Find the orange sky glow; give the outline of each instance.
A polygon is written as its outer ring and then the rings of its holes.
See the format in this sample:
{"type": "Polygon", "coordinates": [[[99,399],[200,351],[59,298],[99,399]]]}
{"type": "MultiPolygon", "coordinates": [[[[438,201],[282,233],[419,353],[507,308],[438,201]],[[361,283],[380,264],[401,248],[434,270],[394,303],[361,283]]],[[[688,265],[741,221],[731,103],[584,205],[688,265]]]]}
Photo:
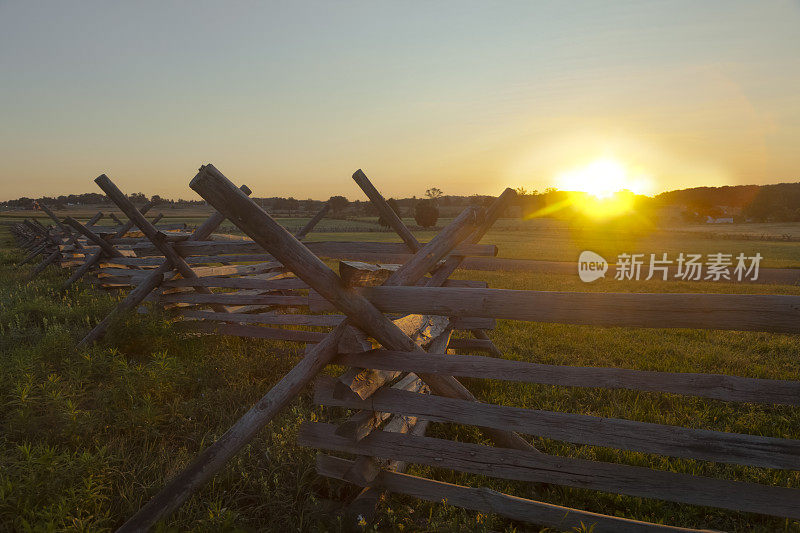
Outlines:
{"type": "Polygon", "coordinates": [[[0,126],[0,199],[99,191],[90,180],[105,172],[125,191],[195,199],[187,184],[200,165],[211,162],[234,181],[249,184],[255,195],[323,199],[335,194],[364,199],[349,176],[361,167],[386,196],[420,196],[433,185],[450,194],[498,194],[504,187],[605,189],[637,187],[646,194],[685,187],[800,181],[800,4],[793,2],[583,2],[290,3],[226,4],[97,3],[0,2],[0,105],[3,111],[0,126]],[[592,180],[618,180],[615,186],[592,180]]]}

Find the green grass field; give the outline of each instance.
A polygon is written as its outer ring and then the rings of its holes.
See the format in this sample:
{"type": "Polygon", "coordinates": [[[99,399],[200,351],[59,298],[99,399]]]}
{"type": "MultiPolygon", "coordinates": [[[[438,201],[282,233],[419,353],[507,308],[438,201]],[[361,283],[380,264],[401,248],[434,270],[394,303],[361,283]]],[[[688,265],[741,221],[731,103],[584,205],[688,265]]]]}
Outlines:
{"type": "MultiPolygon", "coordinates": [[[[133,315],[115,326],[100,346],[76,351],[75,342],[115,305],[116,296],[80,284],[62,295],[57,290],[65,274],[52,267],[30,284],[25,282],[28,269],[14,267],[20,256],[4,227],[0,230],[0,531],[107,531],[118,527],[171,477],[220,435],[302,357],[302,347],[289,343],[218,337],[193,338],[178,333],[163,314],[133,315]]],[[[358,492],[351,486],[315,476],[313,451],[296,445],[297,428],[305,420],[341,421],[343,410],[325,410],[313,405],[307,390],[210,483],[160,527],[165,531],[342,531],[336,511],[358,492]]],[[[753,377],[800,380],[800,336],[741,332],[609,328],[500,321],[491,336],[508,359],[567,365],[610,366],[651,370],[711,372],[753,377]]],[[[513,384],[472,379],[463,381],[481,400],[495,403],[786,438],[800,439],[800,408],[723,402],[665,394],[513,384]]],[[[800,243],[709,238],[704,235],[664,232],[622,236],[589,231],[575,232],[542,223],[503,221],[484,241],[500,245],[500,256],[571,261],[585,248],[610,258],[619,252],[761,252],[765,266],[800,267],[800,243]]],[[[592,511],[681,526],[738,531],[800,531],[799,522],[584,490],[504,481],[414,466],[409,472],[592,511]]],[[[486,280],[493,287],[551,290],[654,292],[738,292],[800,295],[800,286],[659,282],[601,282],[585,285],[574,276],[460,272],[457,277],[486,280]]],[[[534,444],[548,453],[645,466],[658,469],[800,488],[800,473],[668,458],[536,438],[534,444]]],[[[538,531],[535,526],[393,495],[380,507],[378,527],[388,531],[431,530],[538,531]]],[[[470,442],[487,442],[475,428],[434,423],[430,435],[470,442]]],[[[397,240],[390,232],[335,233],[323,226],[313,239],[360,240],[397,240]]],[[[289,219],[287,226],[300,227],[302,219],[289,219]]]]}

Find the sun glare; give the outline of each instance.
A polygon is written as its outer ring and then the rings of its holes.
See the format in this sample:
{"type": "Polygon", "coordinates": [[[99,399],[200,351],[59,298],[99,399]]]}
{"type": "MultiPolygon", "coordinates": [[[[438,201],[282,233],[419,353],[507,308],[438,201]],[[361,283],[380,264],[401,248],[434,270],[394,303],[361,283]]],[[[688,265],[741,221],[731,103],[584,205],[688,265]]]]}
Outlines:
{"type": "Polygon", "coordinates": [[[641,176],[633,176],[624,166],[614,159],[604,158],[592,162],[586,166],[563,173],[558,178],[559,187],[561,190],[586,192],[600,199],[607,198],[622,190],[627,190],[637,194],[645,194],[647,190],[647,179],[641,176]]]}
{"type": "Polygon", "coordinates": [[[650,187],[650,181],[646,176],[634,175],[624,166],[616,160],[609,158],[602,158],[594,161],[583,167],[562,173],[558,178],[559,189],[572,192],[571,204],[586,214],[595,218],[608,218],[621,215],[634,208],[634,194],[646,194],[650,187]]]}

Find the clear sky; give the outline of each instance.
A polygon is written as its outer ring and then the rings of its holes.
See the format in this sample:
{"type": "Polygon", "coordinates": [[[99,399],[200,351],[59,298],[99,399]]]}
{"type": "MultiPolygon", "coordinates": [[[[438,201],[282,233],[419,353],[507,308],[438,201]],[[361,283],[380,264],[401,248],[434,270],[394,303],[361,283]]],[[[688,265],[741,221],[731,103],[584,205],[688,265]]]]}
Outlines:
{"type": "Polygon", "coordinates": [[[324,199],[333,194],[362,198],[349,176],[362,167],[386,196],[422,195],[427,187],[437,186],[449,194],[496,194],[506,186],[540,189],[557,184],[557,175],[606,156],[652,178],[653,192],[689,186],[800,181],[800,5],[797,1],[579,2],[467,2],[150,2],[0,1],[0,199],[96,191],[91,179],[105,172],[125,191],[185,198],[196,197],[187,184],[202,163],[213,163],[232,180],[249,184],[256,195],[324,199]]]}

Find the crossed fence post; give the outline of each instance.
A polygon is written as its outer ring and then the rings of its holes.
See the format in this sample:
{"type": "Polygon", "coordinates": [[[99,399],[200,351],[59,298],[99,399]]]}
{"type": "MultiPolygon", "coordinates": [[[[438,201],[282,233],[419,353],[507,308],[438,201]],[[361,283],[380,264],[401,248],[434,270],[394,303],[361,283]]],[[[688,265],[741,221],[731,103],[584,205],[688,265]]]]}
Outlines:
{"type": "MultiPolygon", "coordinates": [[[[64,241],[64,246],[71,246],[77,249],[81,249],[81,243],[79,242],[80,234],[72,232],[68,240],[64,241]]],[[[91,228],[99,220],[104,216],[102,212],[98,212],[86,222],[86,228],[91,228]]],[[[60,245],[58,249],[61,249],[60,245]]]]}
{"type": "MultiPolygon", "coordinates": [[[[148,530],[158,520],[176,509],[196,490],[215,474],[321,371],[338,354],[338,342],[346,327],[351,324],[358,327],[389,349],[411,352],[425,352],[412,339],[361,295],[347,289],[340,278],[316,256],[211,165],[203,166],[189,185],[215,208],[296,275],[346,314],[348,318],[306,353],[305,357],[220,438],[200,454],[191,464],[175,477],[138,512],[121,527],[119,532],[148,530]]],[[[456,246],[473,232],[475,211],[467,210],[386,280],[388,285],[410,285],[419,280],[456,246]]],[[[424,374],[423,378],[433,391],[440,395],[476,401],[470,392],[453,377],[424,374]]],[[[515,447],[528,443],[512,432],[484,429],[497,444],[515,447]]]]}
{"type": "MultiPolygon", "coordinates": [[[[83,249],[82,245],[78,240],[78,235],[65,226],[62,222],[48,206],[44,204],[40,204],[41,209],[55,222],[58,231],[52,238],[54,249],[49,256],[42,261],[32,272],[29,279],[31,279],[39,274],[48,266],[57,260],[61,255],[60,247],[62,243],[73,246],[77,249],[83,249]]],[[[92,224],[101,218],[103,213],[97,213],[91,220],[92,224]]]]}
{"type": "Polygon", "coordinates": [[[12,225],[12,230],[14,233],[20,246],[26,249],[30,249],[35,241],[37,240],[37,236],[26,226],[27,219],[23,219],[22,222],[12,225]]]}
{"type": "MultiPolygon", "coordinates": [[[[412,253],[416,253],[421,246],[419,242],[374,186],[361,169],[354,173],[352,177],[383,217],[407,245],[412,253]]],[[[510,187],[504,191],[492,205],[484,223],[466,242],[473,244],[477,244],[486,232],[494,223],[516,194],[510,187]]],[[[428,282],[428,286],[441,286],[444,282],[457,268],[463,260],[463,257],[451,256],[446,260],[450,264],[441,265],[434,273],[434,277],[428,282]]],[[[472,334],[477,338],[488,341],[490,353],[501,358],[502,354],[491,340],[484,329],[471,329],[472,334]]]]}
{"type": "MultiPolygon", "coordinates": [[[[82,277],[87,272],[100,262],[105,254],[102,248],[91,255],[85,258],[85,262],[72,273],[62,286],[62,290],[66,289],[73,283],[82,277]]],[[[134,221],[130,219],[109,239],[114,239],[123,237],[134,225],[134,221]]],[[[148,202],[140,211],[142,215],[146,214],[154,205],[152,202],[148,202]]],[[[154,219],[151,223],[155,224],[158,219],[154,219]]]]}
{"type": "Polygon", "coordinates": [[[23,224],[30,236],[29,246],[30,252],[17,266],[19,267],[27,263],[40,254],[43,253],[50,243],[49,236],[38,227],[28,220],[24,219],[23,224]]]}
{"type": "MultiPolygon", "coordinates": [[[[353,516],[357,515],[371,519],[374,514],[376,505],[383,491],[376,487],[369,486],[380,471],[378,459],[366,456],[360,456],[345,474],[345,478],[365,487],[348,508],[349,515],[353,516]]],[[[360,169],[353,174],[354,179],[383,217],[413,252],[419,251],[420,245],[418,241],[363,172],[360,169]]],[[[373,370],[363,370],[349,369],[339,379],[339,383],[350,386],[357,384],[369,383],[368,391],[360,390],[358,395],[371,393],[388,381],[394,378],[398,373],[373,370]]],[[[361,411],[339,426],[337,433],[342,432],[357,440],[365,437],[384,417],[368,411],[361,411]]],[[[516,194],[512,189],[506,189],[491,205],[483,222],[465,242],[477,243],[505,209],[516,194]]],[[[451,255],[434,272],[426,286],[441,286],[460,264],[464,257],[451,255]]],[[[409,432],[416,435],[424,435],[427,425],[427,420],[417,420],[412,428],[401,415],[394,418],[397,424],[388,423],[385,431],[409,432]]],[[[499,357],[503,355],[482,328],[470,330],[476,338],[487,340],[492,354],[499,357]]],[[[405,470],[405,463],[398,461],[391,461],[386,468],[395,471],[405,470]]],[[[449,331],[446,338],[434,349],[435,353],[445,353],[449,339],[449,331]]]]}
{"type": "Polygon", "coordinates": [[[122,226],[123,224],[123,222],[114,214],[116,213],[111,212],[110,214],[109,212],[109,217],[116,222],[117,225],[122,226]]]}
{"type": "MultiPolygon", "coordinates": [[[[185,267],[180,273],[191,272],[188,277],[193,278],[197,277],[185,261],[166,241],[161,238],[159,233],[112,182],[106,175],[101,175],[95,181],[106,193],[145,234],[162,252],[166,250],[164,262],[158,267],[152,270],[149,275],[118,304],[116,308],[99,323],[78,343],[78,347],[90,345],[104,335],[115,319],[137,306],[156,288],[162,283],[164,275],[175,268],[174,260],[178,259],[185,267]]],[[[216,212],[207,218],[192,234],[188,239],[197,241],[207,239],[226,218],[223,214],[216,212]]],[[[250,189],[243,185],[242,194],[246,196],[251,193],[250,189]]],[[[201,292],[206,287],[195,287],[196,291],[201,292]]]]}
{"type": "Polygon", "coordinates": [[[32,220],[25,219],[23,223],[32,236],[32,240],[31,244],[33,248],[30,254],[20,262],[17,266],[22,266],[40,254],[44,253],[48,248],[54,244],[53,238],[48,229],[32,220]]]}
{"type": "MultiPolygon", "coordinates": [[[[48,266],[57,260],[60,255],[60,246],[64,239],[73,238],[74,236],[72,231],[64,225],[48,206],[44,204],[40,204],[41,209],[55,222],[57,229],[54,235],[49,235],[54,248],[52,252],[41,262],[34,269],[30,275],[29,280],[35,277],[40,273],[48,266]]],[[[81,244],[75,240],[73,245],[79,249],[83,248],[81,244]]]]}

